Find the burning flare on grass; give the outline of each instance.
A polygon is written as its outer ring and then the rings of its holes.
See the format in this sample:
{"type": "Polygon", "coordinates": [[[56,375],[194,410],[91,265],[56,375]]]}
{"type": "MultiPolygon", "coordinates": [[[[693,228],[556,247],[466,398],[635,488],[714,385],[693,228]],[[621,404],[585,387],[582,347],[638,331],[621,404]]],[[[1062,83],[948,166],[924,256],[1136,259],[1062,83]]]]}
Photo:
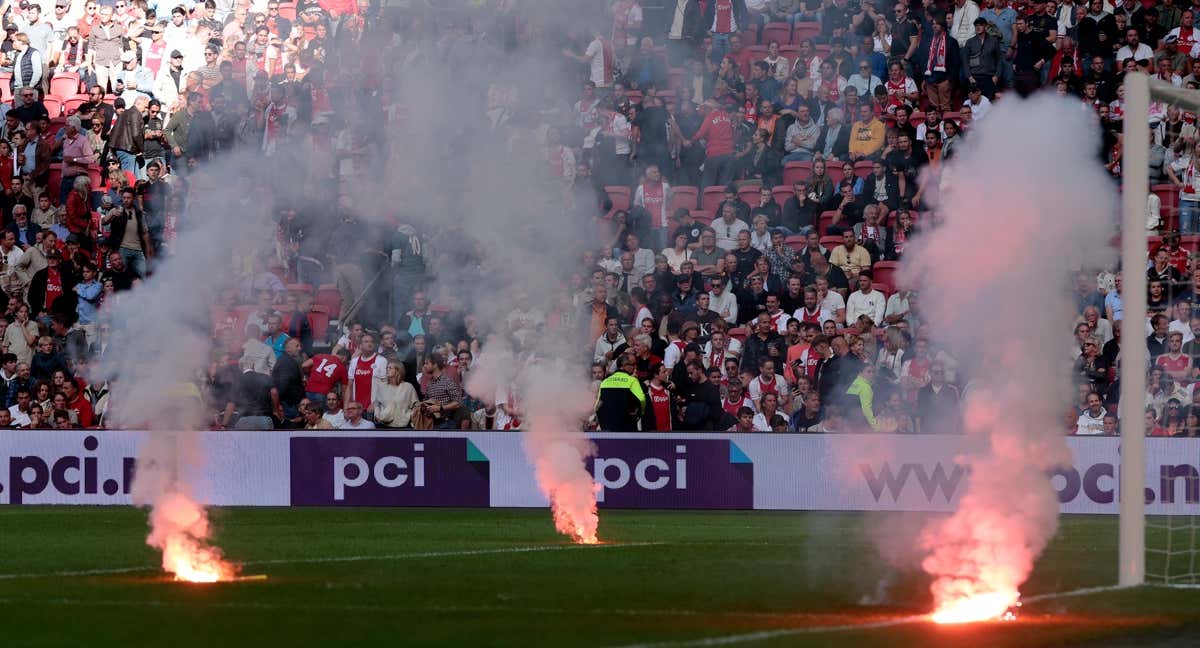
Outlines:
{"type": "Polygon", "coordinates": [[[523,446],[527,459],[533,464],[538,488],[549,499],[556,530],[580,544],[599,544],[596,494],[599,488],[586,468],[585,459],[595,453],[596,447],[581,430],[581,422],[592,409],[588,387],[578,377],[577,370],[561,360],[554,359],[521,357],[511,352],[503,339],[497,337],[489,340],[485,350],[473,364],[466,388],[474,395],[494,403],[518,404],[522,420],[523,446]]]}
{"type": "Polygon", "coordinates": [[[934,622],[949,623],[999,619],[1018,601],[1019,591],[1057,527],[1059,504],[1047,473],[1071,459],[1061,428],[1062,412],[1069,407],[1070,366],[1063,359],[1076,313],[1066,285],[1079,268],[1105,268],[1113,255],[1107,243],[1117,201],[1110,181],[1094,158],[1096,134],[1077,104],[1042,95],[1027,102],[1008,98],[973,129],[971,139],[942,167],[943,179],[938,211],[943,221],[906,250],[904,270],[907,285],[920,287],[922,321],[933,323],[932,338],[958,360],[960,374],[969,380],[962,399],[961,431],[966,437],[966,452],[955,460],[969,467],[969,477],[954,514],[927,522],[916,540],[923,570],[933,578],[934,622]]]}
{"type": "Polygon", "coordinates": [[[150,518],[151,532],[146,543],[162,551],[162,565],[164,570],[173,574],[176,580],[190,582],[207,583],[233,580],[237,574],[237,567],[224,559],[221,550],[208,544],[211,531],[206,510],[190,497],[179,492],[171,492],[163,495],[153,506],[150,518]]]}

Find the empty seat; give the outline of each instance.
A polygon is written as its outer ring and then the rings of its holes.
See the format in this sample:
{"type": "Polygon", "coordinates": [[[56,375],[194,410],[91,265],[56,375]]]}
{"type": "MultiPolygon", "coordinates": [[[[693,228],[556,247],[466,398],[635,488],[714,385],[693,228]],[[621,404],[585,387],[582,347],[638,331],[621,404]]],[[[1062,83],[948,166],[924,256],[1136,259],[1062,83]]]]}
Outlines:
{"type": "Polygon", "coordinates": [[[713,212],[702,210],[695,210],[690,213],[695,221],[706,225],[710,225],[714,218],[713,212]]]}
{"type": "Polygon", "coordinates": [[[612,202],[614,210],[628,210],[631,204],[631,193],[629,187],[619,186],[607,186],[604,188],[607,195],[612,202]]]}
{"type": "Polygon", "coordinates": [[[718,206],[724,199],[725,186],[710,186],[705,188],[700,199],[700,206],[701,210],[714,214],[716,214],[718,206]]]}
{"type": "Polygon", "coordinates": [[[821,236],[820,240],[820,244],[828,250],[832,251],[835,248],[842,244],[842,236],[821,236]]]}
{"type": "Polygon", "coordinates": [[[785,238],[785,245],[798,252],[805,247],[807,237],[802,235],[793,235],[785,238]]]}
{"type": "Polygon", "coordinates": [[[811,176],[812,172],[812,162],[798,162],[794,161],[785,163],[782,178],[782,184],[790,187],[795,182],[799,180],[805,180],[811,176]]]}
{"type": "Polygon", "coordinates": [[[794,192],[792,187],[789,183],[782,185],[778,185],[772,189],[772,195],[776,203],[782,208],[788,199],[793,196],[794,192]]]}
{"type": "MultiPolygon", "coordinates": [[[[818,225],[818,232],[822,237],[822,243],[824,243],[824,238],[837,213],[836,211],[826,211],[821,213],[818,225]]],[[[840,244],[840,236],[839,239],[840,244]]]]}
{"type": "Polygon", "coordinates": [[[691,186],[680,186],[676,187],[672,187],[672,196],[669,208],[670,213],[674,214],[675,210],[679,208],[685,208],[689,210],[695,210],[698,206],[698,197],[699,191],[697,187],[691,186]]]}
{"type": "Polygon", "coordinates": [[[872,277],[874,282],[888,286],[891,292],[895,292],[897,288],[897,278],[899,267],[899,263],[894,261],[877,261],[872,268],[872,277]]]}
{"type": "Polygon", "coordinates": [[[330,316],[323,308],[319,309],[314,307],[306,316],[312,332],[313,340],[315,344],[321,344],[327,340],[329,328],[330,316]]]}
{"type": "Polygon", "coordinates": [[[77,95],[64,99],[62,108],[64,115],[69,116],[76,113],[81,105],[89,101],[88,95],[77,95]]]}
{"type": "Polygon", "coordinates": [[[738,197],[753,208],[759,205],[759,200],[761,185],[746,185],[738,189],[738,197]]]}
{"type": "Polygon", "coordinates": [[[792,28],[788,23],[780,22],[773,22],[765,25],[762,29],[761,34],[762,34],[761,41],[765,46],[774,41],[782,45],[790,43],[792,36],[792,28]]]}
{"type": "Polygon", "coordinates": [[[49,116],[52,120],[58,117],[62,114],[63,102],[59,97],[48,95],[41,100],[46,107],[49,116]]]}
{"type": "Polygon", "coordinates": [[[80,93],[80,75],[72,72],[61,72],[56,74],[50,79],[49,86],[49,94],[62,98],[72,97],[80,93]]]}
{"type": "Polygon", "coordinates": [[[314,307],[320,306],[325,309],[332,319],[340,316],[342,304],[342,297],[335,284],[322,284],[318,289],[314,301],[314,307]]]}
{"type": "Polygon", "coordinates": [[[814,38],[820,35],[821,29],[821,24],[815,21],[796,22],[792,35],[792,43],[801,44],[804,40],[814,38]]]}

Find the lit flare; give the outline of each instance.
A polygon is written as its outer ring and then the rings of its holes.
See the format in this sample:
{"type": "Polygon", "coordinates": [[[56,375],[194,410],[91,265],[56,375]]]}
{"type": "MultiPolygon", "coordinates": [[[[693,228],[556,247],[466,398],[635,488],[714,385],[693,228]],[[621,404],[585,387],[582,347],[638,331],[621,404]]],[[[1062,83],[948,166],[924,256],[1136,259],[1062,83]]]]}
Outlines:
{"type": "Polygon", "coordinates": [[[1016,590],[1002,590],[965,595],[942,602],[931,615],[933,622],[941,624],[957,624],[999,620],[1010,620],[1016,617],[1009,609],[1018,604],[1019,594],[1016,590]]]}
{"type": "Polygon", "coordinates": [[[152,530],[146,541],[151,546],[162,550],[162,568],[179,581],[202,583],[229,581],[236,579],[238,567],[224,559],[221,550],[206,543],[211,533],[206,510],[187,495],[174,491],[163,496],[153,508],[150,519],[152,530]]]}

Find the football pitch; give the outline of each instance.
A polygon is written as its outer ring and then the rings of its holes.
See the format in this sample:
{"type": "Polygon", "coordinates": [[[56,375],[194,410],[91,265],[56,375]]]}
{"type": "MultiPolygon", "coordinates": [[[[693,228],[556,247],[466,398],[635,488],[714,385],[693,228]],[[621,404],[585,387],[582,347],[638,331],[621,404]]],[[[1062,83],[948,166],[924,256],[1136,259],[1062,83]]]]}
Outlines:
{"type": "Polygon", "coordinates": [[[1116,517],[1063,517],[1058,535],[1023,590],[1028,600],[1015,621],[940,627],[918,617],[929,610],[928,583],[914,573],[891,579],[885,602],[862,605],[863,596],[876,593],[884,569],[864,528],[873,524],[865,515],[833,513],[601,511],[602,546],[571,546],[555,533],[546,510],[322,509],[215,509],[212,513],[220,544],[246,575],[266,575],[266,580],[204,585],[172,582],[157,570],[158,555],[144,545],[146,512],[129,508],[81,507],[4,507],[0,517],[0,646],[124,646],[157,643],[173,646],[287,645],[492,646],[971,646],[1194,646],[1200,644],[1200,590],[1148,588],[1045,597],[1116,582],[1116,517]]]}

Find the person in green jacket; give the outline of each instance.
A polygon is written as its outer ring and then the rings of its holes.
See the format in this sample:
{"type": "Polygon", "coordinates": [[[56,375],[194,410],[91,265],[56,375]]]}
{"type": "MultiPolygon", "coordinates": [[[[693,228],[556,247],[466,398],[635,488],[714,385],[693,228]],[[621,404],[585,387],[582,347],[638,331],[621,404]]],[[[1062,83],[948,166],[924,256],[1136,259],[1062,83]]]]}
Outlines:
{"type": "Polygon", "coordinates": [[[847,417],[852,421],[857,421],[860,427],[865,423],[873,431],[878,431],[879,426],[873,410],[873,388],[872,383],[876,374],[876,370],[874,366],[868,363],[860,371],[858,375],[851,384],[846,393],[849,397],[850,405],[847,417]],[[857,408],[853,407],[857,400],[857,408]]]}
{"type": "Polygon", "coordinates": [[[641,384],[635,376],[636,368],[636,360],[633,354],[627,353],[622,355],[618,361],[618,370],[603,380],[599,387],[595,409],[597,423],[600,430],[611,431],[635,431],[639,420],[645,408],[646,397],[641,384]]]}

